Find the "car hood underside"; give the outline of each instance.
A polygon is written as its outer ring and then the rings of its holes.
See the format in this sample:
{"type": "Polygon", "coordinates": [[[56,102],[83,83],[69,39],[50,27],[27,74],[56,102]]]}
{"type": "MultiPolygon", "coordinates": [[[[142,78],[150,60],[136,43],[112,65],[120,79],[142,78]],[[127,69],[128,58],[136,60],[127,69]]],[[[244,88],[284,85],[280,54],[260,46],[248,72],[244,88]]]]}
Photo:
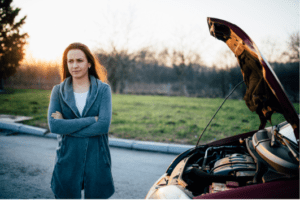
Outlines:
{"type": "Polygon", "coordinates": [[[245,102],[248,108],[253,112],[255,111],[259,116],[261,123],[258,129],[263,129],[265,126],[268,119],[271,123],[271,115],[276,112],[283,114],[285,118],[292,126],[294,130],[295,136],[298,140],[299,136],[299,118],[292,104],[288,98],[281,84],[276,75],[266,60],[265,60],[255,44],[245,32],[235,25],[220,19],[212,18],[207,18],[210,34],[216,38],[225,42],[234,54],[237,59],[240,66],[244,81],[247,87],[246,93],[244,97],[245,102]]]}

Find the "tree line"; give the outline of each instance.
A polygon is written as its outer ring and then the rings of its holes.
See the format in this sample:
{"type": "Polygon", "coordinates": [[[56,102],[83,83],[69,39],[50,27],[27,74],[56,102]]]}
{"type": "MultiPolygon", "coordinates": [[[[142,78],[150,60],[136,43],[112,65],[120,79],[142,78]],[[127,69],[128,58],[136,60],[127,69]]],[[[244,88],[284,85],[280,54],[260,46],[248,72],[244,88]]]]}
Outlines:
{"type": "MultiPolygon", "coordinates": [[[[178,54],[180,62],[177,64],[171,61],[172,67],[168,66],[161,60],[160,56],[163,52],[158,53],[158,56],[155,56],[155,52],[151,52],[143,51],[133,55],[126,54],[125,52],[118,53],[114,52],[110,54],[100,53],[97,55],[101,62],[108,70],[109,80],[112,86],[113,93],[124,93],[124,89],[129,85],[135,83],[140,83],[171,84],[171,90],[180,92],[176,94],[181,95],[199,97],[219,97],[223,98],[226,97],[233,87],[243,80],[240,68],[238,65],[231,67],[224,68],[212,67],[208,67],[198,62],[185,61],[182,55],[178,54]]],[[[293,102],[299,102],[299,59],[295,62],[280,63],[276,62],[270,63],[288,95],[293,102]]],[[[233,98],[241,98],[245,95],[246,87],[243,83],[233,94],[233,98]]],[[[170,61],[175,60],[173,56],[177,54],[172,52],[170,61]]],[[[165,49],[164,55],[167,54],[165,49]]]]}
{"type": "MultiPolygon", "coordinates": [[[[107,52],[95,53],[101,64],[105,66],[108,72],[108,80],[114,93],[125,94],[125,93],[136,94],[161,95],[177,95],[194,97],[225,98],[237,83],[243,80],[242,74],[239,66],[227,67],[228,68],[208,67],[195,60],[187,61],[179,55],[180,62],[176,63],[171,56],[179,56],[173,51],[169,60],[164,57],[162,52],[159,53],[143,50],[136,53],[118,52],[107,52]],[[147,92],[144,85],[150,85],[157,88],[161,85],[169,86],[165,92],[159,93],[153,88],[152,92],[147,92]],[[141,90],[134,89],[129,90],[134,85],[141,90]],[[170,61],[171,66],[166,65],[170,61]]],[[[6,87],[51,89],[56,84],[60,83],[60,66],[58,63],[42,62],[32,62],[28,63],[24,63],[18,70],[16,74],[5,80],[6,87]]],[[[270,63],[292,102],[299,102],[299,61],[295,62],[281,63],[276,62],[270,63]]],[[[231,98],[242,99],[247,87],[243,84],[236,89],[231,98]]],[[[167,55],[166,50],[163,54],[167,55]]]]}

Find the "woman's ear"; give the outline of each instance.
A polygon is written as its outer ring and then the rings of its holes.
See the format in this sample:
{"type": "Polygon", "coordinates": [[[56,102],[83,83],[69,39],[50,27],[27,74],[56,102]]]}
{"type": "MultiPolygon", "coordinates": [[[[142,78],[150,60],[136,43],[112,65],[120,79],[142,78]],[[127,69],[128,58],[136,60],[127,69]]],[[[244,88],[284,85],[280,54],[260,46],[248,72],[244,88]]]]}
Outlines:
{"type": "Polygon", "coordinates": [[[89,63],[89,68],[91,68],[91,63],[89,63]]]}

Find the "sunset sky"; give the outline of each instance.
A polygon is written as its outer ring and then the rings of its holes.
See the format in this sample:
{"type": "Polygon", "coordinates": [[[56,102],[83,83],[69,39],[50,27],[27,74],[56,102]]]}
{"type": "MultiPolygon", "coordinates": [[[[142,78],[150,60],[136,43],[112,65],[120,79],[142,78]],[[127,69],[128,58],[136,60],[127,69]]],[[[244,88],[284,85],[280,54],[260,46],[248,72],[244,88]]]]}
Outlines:
{"type": "Polygon", "coordinates": [[[263,47],[264,42],[268,40],[275,41],[283,49],[289,34],[299,30],[299,0],[173,0],[76,0],[13,0],[13,6],[21,8],[19,18],[28,15],[22,31],[29,34],[27,50],[27,55],[37,59],[51,60],[60,59],[65,48],[72,42],[81,42],[87,44],[93,51],[100,48],[109,51],[112,43],[119,49],[126,49],[133,51],[146,47],[159,50],[165,47],[169,48],[182,49],[186,51],[196,51],[200,54],[203,61],[209,65],[216,62],[219,53],[227,48],[224,43],[213,38],[209,33],[206,18],[213,17],[228,21],[240,27],[251,37],[263,54],[268,53],[263,47]]]}

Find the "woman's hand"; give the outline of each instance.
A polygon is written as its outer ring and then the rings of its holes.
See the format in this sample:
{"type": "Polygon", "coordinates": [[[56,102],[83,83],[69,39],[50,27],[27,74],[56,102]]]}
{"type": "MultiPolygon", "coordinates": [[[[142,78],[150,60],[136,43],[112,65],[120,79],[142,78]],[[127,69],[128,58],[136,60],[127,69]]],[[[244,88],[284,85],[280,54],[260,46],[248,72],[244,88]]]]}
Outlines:
{"type": "Polygon", "coordinates": [[[51,114],[51,118],[52,117],[55,119],[64,119],[61,113],[57,111],[56,112],[51,114]]]}
{"type": "Polygon", "coordinates": [[[95,116],[96,123],[98,120],[98,116],[95,116]]]}

